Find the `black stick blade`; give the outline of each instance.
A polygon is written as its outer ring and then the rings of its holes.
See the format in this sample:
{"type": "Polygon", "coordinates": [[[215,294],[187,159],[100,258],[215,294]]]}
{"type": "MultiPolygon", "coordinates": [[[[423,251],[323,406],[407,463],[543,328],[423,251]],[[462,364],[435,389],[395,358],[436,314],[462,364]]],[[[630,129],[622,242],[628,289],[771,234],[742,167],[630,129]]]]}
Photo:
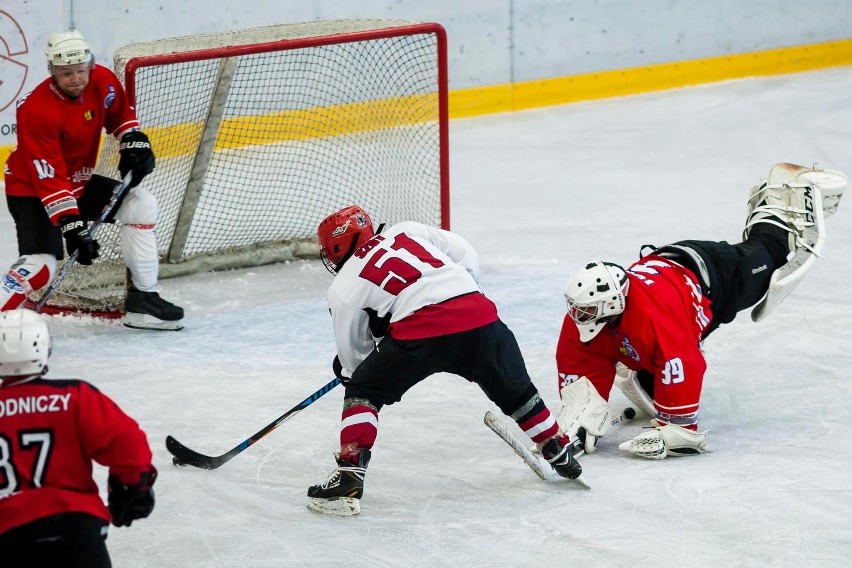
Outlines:
{"type": "Polygon", "coordinates": [[[195,451],[189,448],[181,443],[173,437],[169,435],[166,439],[166,446],[168,450],[174,457],[173,463],[176,465],[189,465],[203,469],[212,470],[218,468],[224,461],[219,457],[208,456],[195,451]]]}

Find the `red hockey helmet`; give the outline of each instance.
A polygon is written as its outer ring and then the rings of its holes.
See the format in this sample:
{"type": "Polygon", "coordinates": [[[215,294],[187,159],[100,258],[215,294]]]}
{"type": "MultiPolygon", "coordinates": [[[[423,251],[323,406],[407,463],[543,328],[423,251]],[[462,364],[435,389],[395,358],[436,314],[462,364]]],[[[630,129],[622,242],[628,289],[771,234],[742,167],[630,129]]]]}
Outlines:
{"type": "Polygon", "coordinates": [[[317,232],[321,257],[327,269],[333,274],[337,272],[356,249],[375,234],[371,219],[367,213],[359,206],[353,205],[340,210],[328,216],[319,224],[317,232]]]}

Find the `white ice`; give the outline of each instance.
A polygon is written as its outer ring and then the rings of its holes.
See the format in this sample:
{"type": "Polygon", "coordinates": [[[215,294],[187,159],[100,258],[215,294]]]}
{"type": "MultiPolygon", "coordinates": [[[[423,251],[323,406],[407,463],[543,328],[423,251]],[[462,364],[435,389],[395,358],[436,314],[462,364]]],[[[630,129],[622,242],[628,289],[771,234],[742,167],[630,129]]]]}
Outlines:
{"type": "MultiPolygon", "coordinates": [[[[337,442],[342,389],[337,388],[216,471],[173,467],[163,442],[168,433],[200,452],[219,454],[238,444],[330,380],[334,347],[324,293],[331,279],[317,260],[163,281],[163,295],[187,308],[186,329],[178,333],[146,332],[83,321],[51,318],[55,347],[49,376],[86,378],[112,397],[146,429],[160,473],[155,512],[129,529],[111,529],[108,544],[116,567],[468,567],[495,566],[834,567],[848,565],[852,549],[852,441],[850,433],[852,382],[852,203],[843,204],[828,222],[824,255],[789,299],[765,321],[754,325],[747,314],[715,332],[705,344],[708,364],[700,417],[712,451],[700,456],[650,463],[617,450],[617,445],[641,431],[639,420],[611,430],[595,454],[582,459],[589,492],[568,483],[543,483],[481,422],[486,409],[497,410],[474,385],[451,375],[433,376],[383,412],[359,518],[323,517],[304,508],[306,488],[327,478],[337,442]]],[[[567,277],[589,257],[631,263],[642,245],[692,238],[738,241],[743,224],[747,189],[780,161],[852,171],[852,67],[806,73],[748,80],[452,122],[451,129],[452,227],[478,247],[483,268],[482,285],[518,338],[534,381],[552,407],[557,403],[554,351],[564,310],[562,287],[567,277]]],[[[4,208],[0,208],[0,263],[4,268],[16,258],[13,227],[4,208]]],[[[610,397],[615,413],[627,405],[619,392],[610,397]]]]}

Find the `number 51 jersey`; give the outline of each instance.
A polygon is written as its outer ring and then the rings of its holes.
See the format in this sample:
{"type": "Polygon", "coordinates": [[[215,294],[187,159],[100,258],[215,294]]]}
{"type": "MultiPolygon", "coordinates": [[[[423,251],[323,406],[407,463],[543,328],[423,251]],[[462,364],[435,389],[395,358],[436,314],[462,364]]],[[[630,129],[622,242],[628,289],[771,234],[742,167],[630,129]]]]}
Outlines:
{"type": "Polygon", "coordinates": [[[338,353],[345,375],[349,376],[374,348],[376,339],[388,334],[396,339],[411,340],[457,333],[481,327],[498,319],[496,308],[479,290],[479,264],[474,248],[464,239],[455,233],[408,221],[397,224],[374,236],[355,251],[340,270],[328,291],[329,309],[332,317],[338,353]]]}

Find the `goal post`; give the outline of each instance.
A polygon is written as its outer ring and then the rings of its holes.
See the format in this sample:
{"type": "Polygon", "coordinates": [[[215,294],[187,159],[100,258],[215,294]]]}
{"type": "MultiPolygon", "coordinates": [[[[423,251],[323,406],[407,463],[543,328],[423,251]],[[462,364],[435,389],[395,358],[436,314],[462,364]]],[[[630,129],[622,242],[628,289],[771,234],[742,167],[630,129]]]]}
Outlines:
{"type": "MultiPolygon", "coordinates": [[[[226,32],[202,34],[128,45],[115,52],[114,67],[136,109],[142,129],[149,137],[157,159],[156,168],[141,184],[157,198],[159,210],[157,229],[161,279],[215,269],[244,267],[318,256],[315,232],[320,221],[333,211],[354,203],[363,206],[377,222],[417,221],[449,229],[449,173],[446,35],[441,25],[394,20],[337,20],[278,25],[226,32]]],[[[88,311],[103,315],[121,315],[126,278],[117,226],[104,227],[98,235],[102,256],[89,267],[74,267],[49,305],[60,311],[88,311]]],[[[106,136],[96,174],[117,178],[118,144],[106,136]]]]}

